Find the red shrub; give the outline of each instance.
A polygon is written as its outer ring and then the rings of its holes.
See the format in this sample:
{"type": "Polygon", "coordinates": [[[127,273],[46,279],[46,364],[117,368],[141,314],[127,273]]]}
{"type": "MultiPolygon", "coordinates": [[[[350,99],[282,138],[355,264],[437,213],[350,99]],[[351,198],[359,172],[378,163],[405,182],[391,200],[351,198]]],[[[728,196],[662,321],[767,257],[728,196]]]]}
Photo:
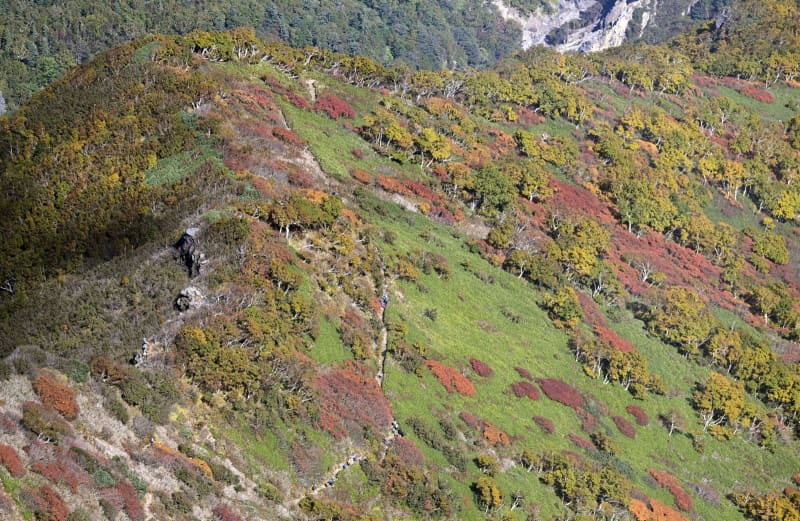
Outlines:
{"type": "Polygon", "coordinates": [[[118,481],[114,487],[114,490],[122,501],[123,508],[128,517],[133,521],[143,521],[145,518],[145,512],[137,495],[136,490],[133,485],[126,481],[118,481]]]}
{"type": "Polygon", "coordinates": [[[394,437],[392,444],[392,450],[399,458],[403,462],[408,465],[421,466],[424,464],[424,456],[423,454],[414,442],[406,437],[394,437]]]}
{"type": "Polygon", "coordinates": [[[230,506],[223,504],[218,504],[212,511],[215,521],[244,521],[242,516],[235,512],[230,506]]]}
{"type": "Polygon", "coordinates": [[[527,370],[521,367],[515,367],[515,369],[521,378],[523,378],[529,380],[533,380],[533,377],[531,373],[527,370]]]}
{"type": "Polygon", "coordinates": [[[337,438],[343,437],[349,432],[363,432],[363,427],[371,427],[374,432],[381,432],[392,422],[391,406],[374,378],[365,375],[363,367],[356,363],[351,363],[343,368],[338,368],[315,378],[315,386],[320,392],[320,426],[337,438]]]}
{"type": "Polygon", "coordinates": [[[0,432],[4,432],[9,434],[13,434],[17,432],[17,426],[14,420],[10,418],[5,414],[0,413],[0,432]]]}
{"type": "Polygon", "coordinates": [[[303,188],[310,188],[314,186],[315,182],[311,173],[303,169],[297,168],[290,168],[287,173],[287,178],[290,184],[303,188]]]}
{"type": "Polygon", "coordinates": [[[673,496],[677,507],[684,511],[691,511],[693,505],[692,500],[688,493],[684,491],[676,477],[666,471],[662,471],[648,467],[647,471],[656,481],[661,486],[669,491],[673,496]]]}
{"type": "Polygon", "coordinates": [[[349,119],[355,118],[355,111],[347,102],[330,93],[326,93],[318,98],[314,106],[316,110],[325,112],[332,119],[337,120],[341,117],[349,119]]]}
{"type": "Polygon", "coordinates": [[[533,417],[533,421],[538,425],[541,430],[547,434],[552,434],[554,431],[554,426],[553,422],[549,419],[544,417],[538,416],[533,417]]]}
{"type": "Polygon", "coordinates": [[[531,382],[525,381],[521,381],[512,384],[511,389],[514,394],[517,398],[525,397],[526,396],[532,400],[539,400],[539,393],[535,386],[531,382]]]}
{"type": "Polygon", "coordinates": [[[771,92],[763,90],[755,86],[751,85],[747,85],[740,88],[739,91],[740,93],[757,101],[765,103],[773,103],[775,100],[775,96],[771,92]]]}
{"type": "Polygon", "coordinates": [[[600,326],[595,326],[594,330],[599,340],[624,353],[625,353],[635,350],[635,346],[630,342],[618,336],[616,332],[606,327],[600,326]]]}
{"type": "Polygon", "coordinates": [[[570,440],[578,447],[582,449],[589,450],[596,450],[595,445],[589,440],[581,437],[575,434],[571,433],[569,436],[570,440]]]}
{"type": "Polygon", "coordinates": [[[383,189],[389,192],[397,193],[403,195],[411,195],[410,190],[401,182],[394,178],[386,176],[379,176],[377,179],[378,185],[383,189]]]}
{"type": "Polygon", "coordinates": [[[79,485],[91,483],[91,477],[85,470],[81,468],[73,461],[65,459],[62,454],[56,454],[53,459],[39,460],[31,465],[31,470],[45,477],[54,484],[64,484],[68,486],[74,494],[76,493],[79,485]]]}
{"type": "Polygon", "coordinates": [[[493,375],[493,371],[486,363],[474,358],[470,358],[469,362],[472,368],[479,376],[484,377],[489,377],[493,375]]]}
{"type": "Polygon", "coordinates": [[[291,130],[286,128],[278,127],[272,127],[272,135],[274,136],[286,144],[300,148],[304,147],[306,142],[291,130]]]}
{"type": "Polygon", "coordinates": [[[576,389],[562,381],[555,379],[540,378],[536,380],[547,397],[562,404],[576,409],[582,406],[584,402],[583,398],[576,389]]]}
{"type": "Polygon", "coordinates": [[[626,411],[634,417],[637,424],[641,426],[645,426],[649,424],[649,419],[645,411],[639,407],[634,405],[630,405],[626,407],[626,411]]]}
{"type": "Polygon", "coordinates": [[[471,396],[475,395],[475,388],[471,382],[454,368],[445,365],[440,362],[432,360],[427,360],[426,364],[436,378],[450,393],[457,392],[464,396],[471,396]]]}
{"type": "Polygon", "coordinates": [[[302,109],[310,109],[310,105],[307,100],[303,97],[293,92],[287,92],[285,95],[287,101],[296,107],[302,109]]]}
{"type": "Polygon", "coordinates": [[[351,150],[351,154],[356,158],[359,159],[363,159],[364,155],[364,150],[359,148],[355,148],[351,150]]]}
{"type": "Polygon", "coordinates": [[[37,489],[28,489],[23,492],[23,499],[28,506],[35,514],[36,519],[51,521],[65,521],[69,515],[69,509],[58,493],[49,486],[45,485],[37,489]]]}
{"type": "Polygon", "coordinates": [[[33,387],[35,391],[40,398],[42,403],[53,408],[63,415],[67,420],[73,420],[77,417],[78,411],[78,407],[74,391],[68,386],[59,382],[53,375],[43,373],[36,377],[33,382],[33,387]]]}
{"type": "Polygon", "coordinates": [[[636,435],[636,431],[634,426],[624,418],[620,416],[612,416],[612,419],[617,427],[623,435],[634,439],[636,435]]]}
{"type": "Polygon", "coordinates": [[[577,408],[576,412],[581,420],[581,427],[584,432],[588,433],[592,433],[597,428],[598,424],[598,420],[593,414],[582,408],[577,408]]]}
{"type": "Polygon", "coordinates": [[[483,424],[480,420],[471,414],[463,411],[459,415],[459,417],[464,423],[473,428],[478,428],[483,424]]]}
{"type": "Polygon", "coordinates": [[[24,476],[26,473],[25,467],[14,448],[8,445],[0,444],[0,465],[4,466],[7,469],[11,476],[16,478],[24,476]]]}

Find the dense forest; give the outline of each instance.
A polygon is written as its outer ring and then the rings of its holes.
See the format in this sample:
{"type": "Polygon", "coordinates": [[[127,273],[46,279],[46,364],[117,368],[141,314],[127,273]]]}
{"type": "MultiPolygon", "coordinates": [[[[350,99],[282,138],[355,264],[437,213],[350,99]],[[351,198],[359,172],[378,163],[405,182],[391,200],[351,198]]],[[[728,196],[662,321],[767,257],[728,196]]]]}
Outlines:
{"type": "Polygon", "coordinates": [[[742,1],[723,24],[708,24],[663,45],[630,45],[591,55],[560,54],[542,47],[514,53],[486,70],[422,70],[308,45],[296,47],[243,28],[136,39],[72,69],[0,122],[0,379],[0,511],[14,519],[291,519],[328,520],[428,519],[579,520],[800,519],[800,344],[800,183],[800,137],[798,8],[794,0],[742,1]]]}

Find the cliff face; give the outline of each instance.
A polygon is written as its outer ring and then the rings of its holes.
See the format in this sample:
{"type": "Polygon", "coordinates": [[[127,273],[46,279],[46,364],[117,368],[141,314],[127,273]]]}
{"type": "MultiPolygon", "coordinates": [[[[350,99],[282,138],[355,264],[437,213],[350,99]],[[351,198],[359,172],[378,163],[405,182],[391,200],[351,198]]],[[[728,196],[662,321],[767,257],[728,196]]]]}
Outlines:
{"type": "Polygon", "coordinates": [[[516,9],[506,5],[503,0],[492,0],[502,19],[519,23],[523,31],[522,43],[523,49],[542,44],[555,47],[559,50],[588,52],[602,50],[635,40],[656,41],[671,36],[671,27],[677,28],[713,14],[699,11],[699,0],[557,0],[550,12],[540,11],[526,16],[516,9]]]}

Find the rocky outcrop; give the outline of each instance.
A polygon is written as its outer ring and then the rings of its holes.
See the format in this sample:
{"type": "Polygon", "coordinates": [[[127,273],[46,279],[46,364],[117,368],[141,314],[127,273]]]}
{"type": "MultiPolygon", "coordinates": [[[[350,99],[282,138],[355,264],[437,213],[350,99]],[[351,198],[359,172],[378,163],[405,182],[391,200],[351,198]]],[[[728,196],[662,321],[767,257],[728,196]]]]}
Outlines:
{"type": "Polygon", "coordinates": [[[597,51],[621,45],[627,41],[643,39],[651,41],[662,37],[650,37],[649,32],[659,24],[667,23],[669,17],[679,17],[688,21],[697,0],[555,0],[551,9],[523,16],[517,9],[507,6],[504,0],[491,0],[503,20],[518,22],[522,28],[522,47],[526,49],[536,45],[550,45],[561,51],[577,51],[586,52],[597,51]]]}

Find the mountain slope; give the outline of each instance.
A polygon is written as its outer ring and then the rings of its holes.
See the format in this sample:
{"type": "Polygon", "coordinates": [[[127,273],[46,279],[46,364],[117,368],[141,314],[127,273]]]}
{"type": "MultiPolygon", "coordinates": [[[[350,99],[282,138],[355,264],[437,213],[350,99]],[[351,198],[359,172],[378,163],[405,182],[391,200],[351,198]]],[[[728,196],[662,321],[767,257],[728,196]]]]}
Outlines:
{"type": "Polygon", "coordinates": [[[319,50],[298,49],[236,31],[143,39],[109,52],[65,76],[0,125],[4,206],[0,352],[4,394],[0,398],[0,506],[15,518],[197,518],[418,519],[443,518],[756,519],[770,511],[796,512],[798,373],[797,183],[793,85],[784,81],[769,84],[700,75],[686,56],[662,46],[630,46],[592,56],[565,56],[542,48],[521,53],[484,72],[413,72],[319,50]]]}

